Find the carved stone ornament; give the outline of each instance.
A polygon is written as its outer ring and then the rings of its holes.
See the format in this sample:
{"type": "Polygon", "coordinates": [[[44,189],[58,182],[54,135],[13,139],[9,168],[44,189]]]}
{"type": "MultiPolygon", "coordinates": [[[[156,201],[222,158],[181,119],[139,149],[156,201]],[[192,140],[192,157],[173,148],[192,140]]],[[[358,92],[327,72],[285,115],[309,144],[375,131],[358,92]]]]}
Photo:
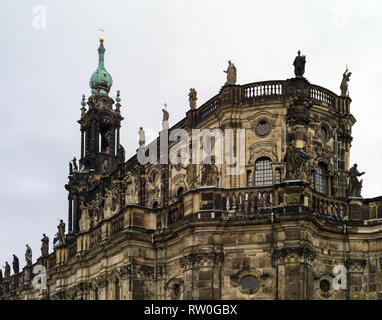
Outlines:
{"type": "Polygon", "coordinates": [[[180,263],[181,267],[185,269],[189,269],[195,267],[200,267],[207,266],[211,267],[217,265],[221,265],[224,260],[224,253],[220,252],[213,252],[211,253],[192,253],[187,256],[180,259],[180,263]]]}
{"type": "Polygon", "coordinates": [[[284,248],[279,250],[275,250],[273,253],[272,258],[273,262],[278,261],[279,264],[298,263],[306,263],[311,264],[316,257],[316,254],[310,249],[302,247],[297,247],[299,248],[284,248]]]}

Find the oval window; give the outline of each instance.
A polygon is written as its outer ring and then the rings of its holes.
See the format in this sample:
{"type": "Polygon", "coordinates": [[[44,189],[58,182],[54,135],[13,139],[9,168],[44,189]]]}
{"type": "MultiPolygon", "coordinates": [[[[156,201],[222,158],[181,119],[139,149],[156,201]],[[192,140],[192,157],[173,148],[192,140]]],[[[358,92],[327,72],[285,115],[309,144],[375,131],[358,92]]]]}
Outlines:
{"type": "Polygon", "coordinates": [[[256,291],[259,287],[259,280],[257,277],[250,275],[246,276],[245,276],[240,279],[240,286],[244,289],[249,291],[252,292],[256,291]]]}
{"type": "Polygon", "coordinates": [[[328,293],[330,290],[330,284],[328,280],[324,279],[320,281],[320,290],[324,293],[328,293]]]}
{"type": "Polygon", "coordinates": [[[258,124],[256,128],[256,132],[259,136],[263,136],[267,135],[270,131],[270,125],[267,121],[263,120],[261,120],[258,124]]]}

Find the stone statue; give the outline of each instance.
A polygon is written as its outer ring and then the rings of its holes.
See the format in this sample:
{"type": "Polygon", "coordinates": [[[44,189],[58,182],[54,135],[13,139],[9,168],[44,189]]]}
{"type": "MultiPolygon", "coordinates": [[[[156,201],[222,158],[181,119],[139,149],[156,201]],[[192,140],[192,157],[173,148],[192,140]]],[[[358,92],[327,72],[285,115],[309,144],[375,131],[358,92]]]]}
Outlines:
{"type": "Polygon", "coordinates": [[[305,72],[305,68],[306,58],[305,56],[301,56],[301,52],[299,49],[298,54],[293,63],[295,69],[294,70],[295,76],[298,77],[303,77],[303,76],[305,72]]]}
{"type": "Polygon", "coordinates": [[[75,156],[72,161],[74,170],[78,171],[77,160],[75,156]]]}
{"type": "Polygon", "coordinates": [[[126,205],[130,204],[134,204],[135,192],[136,192],[135,181],[134,177],[130,171],[129,171],[126,176],[125,178],[126,188],[125,199],[125,203],[126,205]]]}
{"type": "Polygon", "coordinates": [[[125,150],[123,146],[121,145],[118,146],[117,156],[120,163],[124,163],[125,161],[125,150]]]}
{"type": "Polygon", "coordinates": [[[352,74],[350,71],[349,73],[347,68],[345,72],[344,72],[342,81],[340,86],[341,92],[341,96],[343,96],[344,97],[349,95],[348,90],[348,82],[350,81],[350,77],[352,74]]]}
{"type": "Polygon", "coordinates": [[[13,255],[13,264],[12,262],[14,274],[19,274],[19,261],[18,257],[14,254],[13,255]]]}
{"type": "Polygon", "coordinates": [[[199,176],[197,172],[197,168],[196,164],[189,163],[186,168],[186,173],[187,177],[186,178],[187,184],[189,189],[193,189],[196,188],[196,184],[198,180],[199,176]]]}
{"type": "Polygon", "coordinates": [[[215,164],[211,163],[213,164],[204,164],[202,170],[202,179],[201,184],[204,186],[217,186],[218,173],[218,169],[215,164]]]}
{"type": "Polygon", "coordinates": [[[72,162],[69,162],[69,174],[72,175],[73,171],[73,167],[72,162]]]}
{"type": "Polygon", "coordinates": [[[86,109],[83,105],[80,110],[81,110],[81,118],[83,118],[84,117],[86,112],[86,109]]]}
{"type": "Polygon", "coordinates": [[[49,254],[49,239],[44,232],[43,237],[41,241],[42,243],[41,250],[41,254],[44,258],[44,256],[48,256],[49,254]]]}
{"type": "Polygon", "coordinates": [[[162,130],[168,130],[169,128],[169,113],[166,109],[167,105],[165,103],[164,107],[166,108],[162,109],[163,114],[162,125],[162,130]]]}
{"type": "Polygon", "coordinates": [[[5,270],[4,275],[6,281],[10,280],[11,270],[11,268],[9,264],[8,263],[7,261],[4,267],[5,270]]]}
{"type": "Polygon", "coordinates": [[[309,181],[309,170],[308,165],[310,158],[308,154],[302,149],[296,148],[290,148],[287,153],[286,158],[286,180],[298,180],[309,181]]]}
{"type": "Polygon", "coordinates": [[[357,177],[361,176],[365,174],[365,172],[360,173],[357,169],[357,164],[354,164],[352,168],[348,171],[349,181],[349,196],[356,197],[361,197],[361,193],[362,185],[363,180],[359,181],[357,177]]]}
{"type": "Polygon", "coordinates": [[[197,170],[197,165],[192,163],[192,155],[190,155],[190,159],[188,164],[186,165],[188,166],[183,166],[180,164],[179,164],[182,169],[186,170],[186,179],[187,185],[189,189],[193,189],[197,187],[197,182],[199,178],[199,176],[197,170]]]}
{"type": "Polygon", "coordinates": [[[228,65],[229,63],[227,70],[223,72],[227,73],[227,83],[226,81],[225,85],[235,85],[236,83],[236,78],[237,70],[234,64],[229,61],[228,60],[228,65]]]}
{"type": "Polygon", "coordinates": [[[141,126],[138,133],[139,135],[139,146],[141,147],[145,146],[145,132],[143,128],[141,126]]]}
{"type": "Polygon", "coordinates": [[[0,268],[0,284],[3,283],[4,280],[2,271],[0,268]]]}
{"type": "Polygon", "coordinates": [[[60,223],[57,228],[58,228],[58,238],[60,242],[60,245],[65,245],[66,241],[65,236],[65,224],[61,218],[60,223]]]}
{"type": "Polygon", "coordinates": [[[27,266],[31,266],[32,264],[32,250],[28,244],[26,244],[25,261],[26,259],[27,266]]]}
{"type": "Polygon", "coordinates": [[[192,110],[197,108],[197,93],[195,89],[194,88],[190,88],[190,91],[188,97],[189,95],[189,101],[190,107],[192,110]]]}

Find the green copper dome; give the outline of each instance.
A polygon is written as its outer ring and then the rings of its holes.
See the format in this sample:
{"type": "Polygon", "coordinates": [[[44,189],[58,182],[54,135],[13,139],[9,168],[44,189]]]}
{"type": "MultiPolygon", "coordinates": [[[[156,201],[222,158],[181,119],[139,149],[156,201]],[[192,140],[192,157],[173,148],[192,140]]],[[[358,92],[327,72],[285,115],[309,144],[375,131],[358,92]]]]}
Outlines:
{"type": "Polygon", "coordinates": [[[112,85],[112,79],[111,75],[107,72],[104,66],[104,57],[105,49],[103,45],[103,39],[100,39],[100,45],[98,49],[99,57],[99,63],[98,67],[91,77],[89,84],[91,89],[92,94],[108,94],[112,85]]]}

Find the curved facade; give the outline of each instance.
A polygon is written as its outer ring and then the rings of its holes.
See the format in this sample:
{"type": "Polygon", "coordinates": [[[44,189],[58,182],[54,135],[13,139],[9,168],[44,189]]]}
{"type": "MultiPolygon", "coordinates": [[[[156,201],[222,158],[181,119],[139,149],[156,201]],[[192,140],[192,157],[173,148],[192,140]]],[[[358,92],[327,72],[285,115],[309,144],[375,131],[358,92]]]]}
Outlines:
{"type": "Polygon", "coordinates": [[[78,169],[76,164],[71,168],[67,185],[69,203],[67,229],[63,237],[58,234],[53,253],[39,258],[36,263],[47,268],[47,289],[36,289],[32,284],[34,266],[26,266],[20,274],[12,276],[1,284],[0,299],[344,299],[382,299],[382,197],[367,200],[354,193],[349,158],[352,139],[351,129],[355,121],[350,109],[351,99],[310,83],[300,75],[287,80],[258,82],[244,85],[226,83],[218,94],[198,108],[191,108],[183,119],[168,130],[163,130],[156,141],[139,149],[154,163],[142,164],[138,154],[125,162],[123,149],[118,142],[121,118],[119,98],[116,103],[106,94],[94,94],[90,97],[79,121],[81,128],[81,155],[78,169]],[[171,156],[180,141],[173,139],[166,146],[167,134],[175,133],[178,128],[188,133],[186,145],[193,152],[186,154],[191,158],[195,151],[211,147],[213,154],[212,163],[204,163],[203,157],[188,164],[166,164],[161,161],[163,151],[153,155],[148,149],[164,145],[171,156]],[[193,150],[191,138],[196,129],[204,130],[213,136],[210,145],[206,138],[193,150]],[[344,275],[338,289],[338,271],[344,275]],[[235,164],[230,158],[242,164],[234,170],[235,164]],[[216,161],[220,154],[225,161],[216,161]]]}

